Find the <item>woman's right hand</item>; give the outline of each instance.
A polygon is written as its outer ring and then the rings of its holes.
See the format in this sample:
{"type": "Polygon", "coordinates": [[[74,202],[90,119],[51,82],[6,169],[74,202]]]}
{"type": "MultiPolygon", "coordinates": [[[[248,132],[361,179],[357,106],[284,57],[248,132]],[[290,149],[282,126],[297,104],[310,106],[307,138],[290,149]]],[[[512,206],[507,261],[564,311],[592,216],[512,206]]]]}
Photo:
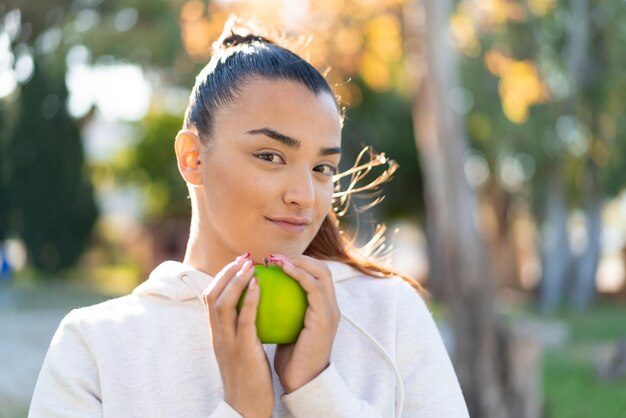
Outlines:
{"type": "Polygon", "coordinates": [[[210,325],[212,341],[224,389],[225,401],[245,418],[254,417],[268,418],[273,414],[274,398],[271,370],[268,359],[256,332],[256,315],[260,292],[255,278],[251,280],[254,272],[254,262],[249,257],[249,253],[239,257],[221,270],[203,293],[204,306],[210,325]],[[248,285],[248,293],[238,316],[236,307],[242,293],[248,285]]]}

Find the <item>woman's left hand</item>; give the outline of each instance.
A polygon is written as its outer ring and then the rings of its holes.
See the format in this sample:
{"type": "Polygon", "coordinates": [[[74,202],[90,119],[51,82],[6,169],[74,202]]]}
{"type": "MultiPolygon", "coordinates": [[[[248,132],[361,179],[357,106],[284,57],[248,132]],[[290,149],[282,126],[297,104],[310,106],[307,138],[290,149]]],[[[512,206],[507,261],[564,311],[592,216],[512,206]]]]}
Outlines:
{"type": "Polygon", "coordinates": [[[285,391],[289,393],[294,391],[310,381],[317,376],[329,365],[331,352],[340,319],[340,313],[335,294],[331,271],[325,263],[305,255],[288,256],[280,255],[272,255],[270,261],[277,264],[289,275],[298,281],[307,294],[308,304],[304,320],[304,326],[295,343],[277,345],[274,361],[275,370],[285,391]]]}

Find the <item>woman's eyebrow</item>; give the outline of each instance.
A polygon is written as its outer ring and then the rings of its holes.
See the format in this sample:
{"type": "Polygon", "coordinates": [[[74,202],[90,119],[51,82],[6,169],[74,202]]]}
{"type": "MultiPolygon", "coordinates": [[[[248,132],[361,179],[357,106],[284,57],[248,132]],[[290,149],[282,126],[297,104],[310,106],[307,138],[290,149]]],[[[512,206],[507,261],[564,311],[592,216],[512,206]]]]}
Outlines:
{"type": "MultiPolygon", "coordinates": [[[[298,150],[301,144],[301,141],[276,131],[276,130],[269,128],[260,128],[247,131],[248,134],[255,135],[263,135],[278,141],[285,145],[289,147],[298,150]]],[[[322,147],[320,150],[319,155],[322,156],[337,154],[341,155],[341,147],[322,147]]]]}
{"type": "Polygon", "coordinates": [[[322,147],[319,152],[319,156],[323,156],[334,155],[336,154],[341,155],[341,148],[339,147],[322,147]]]}
{"type": "Polygon", "coordinates": [[[270,128],[260,128],[247,131],[248,134],[257,135],[264,135],[268,137],[276,140],[291,148],[295,149],[299,149],[301,142],[296,139],[278,132],[270,128]]]}

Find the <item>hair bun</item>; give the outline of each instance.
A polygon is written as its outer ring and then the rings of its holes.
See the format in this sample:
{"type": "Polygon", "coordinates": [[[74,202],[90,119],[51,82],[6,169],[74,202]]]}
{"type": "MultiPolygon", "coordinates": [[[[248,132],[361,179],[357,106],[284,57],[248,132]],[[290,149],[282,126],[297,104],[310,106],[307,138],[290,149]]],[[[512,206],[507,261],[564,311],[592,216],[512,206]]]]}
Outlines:
{"type": "Polygon", "coordinates": [[[242,35],[235,33],[231,30],[231,34],[225,37],[222,41],[222,45],[228,47],[233,47],[238,45],[247,44],[254,42],[273,43],[273,42],[263,36],[251,34],[246,35],[242,35]]]}
{"type": "Polygon", "coordinates": [[[263,36],[255,34],[261,32],[252,21],[245,21],[239,18],[235,15],[231,15],[225,24],[223,32],[213,45],[214,51],[216,50],[234,47],[241,45],[251,44],[255,42],[269,44],[274,44],[274,42],[263,36]]]}

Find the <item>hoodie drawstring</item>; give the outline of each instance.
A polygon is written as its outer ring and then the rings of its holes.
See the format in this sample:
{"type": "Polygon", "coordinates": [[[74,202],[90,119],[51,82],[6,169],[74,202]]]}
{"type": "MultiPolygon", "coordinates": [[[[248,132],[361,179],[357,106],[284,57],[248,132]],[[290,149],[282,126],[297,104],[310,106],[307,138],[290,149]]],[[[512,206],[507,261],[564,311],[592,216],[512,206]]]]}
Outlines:
{"type": "Polygon", "coordinates": [[[389,356],[385,350],[375,338],[361,327],[353,320],[343,313],[341,313],[341,317],[359,332],[370,340],[374,345],[387,363],[392,369],[394,373],[399,393],[398,396],[398,400],[396,404],[396,418],[401,418],[403,410],[404,400],[404,387],[401,375],[394,361],[389,356]]]}

